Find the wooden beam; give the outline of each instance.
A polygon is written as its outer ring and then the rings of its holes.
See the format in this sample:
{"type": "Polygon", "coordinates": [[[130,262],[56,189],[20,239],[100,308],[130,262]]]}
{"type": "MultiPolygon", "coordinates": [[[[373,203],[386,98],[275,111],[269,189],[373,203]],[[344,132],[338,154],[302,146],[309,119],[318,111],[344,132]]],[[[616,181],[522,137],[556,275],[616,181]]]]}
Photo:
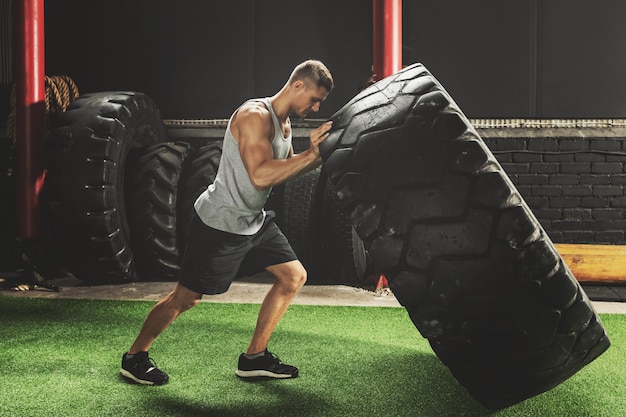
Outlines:
{"type": "Polygon", "coordinates": [[[579,282],[589,282],[626,285],[626,246],[620,245],[598,245],[576,244],[554,244],[561,256],[579,282]]]}

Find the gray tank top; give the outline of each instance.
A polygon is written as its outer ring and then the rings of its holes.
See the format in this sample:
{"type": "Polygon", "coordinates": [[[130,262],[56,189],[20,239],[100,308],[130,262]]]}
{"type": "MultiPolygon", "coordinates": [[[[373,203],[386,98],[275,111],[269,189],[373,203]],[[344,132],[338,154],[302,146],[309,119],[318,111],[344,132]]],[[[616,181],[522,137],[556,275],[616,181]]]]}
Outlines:
{"type": "MultiPolygon", "coordinates": [[[[252,235],[260,229],[264,221],[266,213],[263,208],[272,188],[257,190],[252,184],[239,153],[239,144],[231,132],[230,126],[235,112],[229,121],[224,137],[222,154],[217,174],[214,183],[204,192],[199,196],[194,205],[196,211],[201,220],[210,227],[220,230],[241,235],[252,235]]],[[[283,137],[280,125],[268,98],[250,100],[263,102],[270,112],[275,130],[272,146],[275,159],[287,159],[291,148],[292,138],[291,132],[288,138],[283,137]]]]}

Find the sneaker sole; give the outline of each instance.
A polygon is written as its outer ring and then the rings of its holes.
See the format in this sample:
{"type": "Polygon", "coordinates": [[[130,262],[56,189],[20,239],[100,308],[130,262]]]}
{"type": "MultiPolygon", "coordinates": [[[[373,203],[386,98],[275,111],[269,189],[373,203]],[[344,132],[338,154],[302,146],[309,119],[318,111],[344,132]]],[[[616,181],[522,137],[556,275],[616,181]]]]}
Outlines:
{"type": "Polygon", "coordinates": [[[122,376],[135,382],[142,385],[162,385],[166,383],[167,382],[160,383],[156,383],[152,381],[144,380],[138,378],[128,371],[122,368],[121,367],[120,372],[122,376]]]}
{"type": "Polygon", "coordinates": [[[271,378],[280,379],[296,378],[298,375],[297,371],[295,374],[279,374],[275,373],[265,370],[254,370],[246,371],[237,369],[235,373],[239,377],[244,378],[267,377],[271,378]]]}

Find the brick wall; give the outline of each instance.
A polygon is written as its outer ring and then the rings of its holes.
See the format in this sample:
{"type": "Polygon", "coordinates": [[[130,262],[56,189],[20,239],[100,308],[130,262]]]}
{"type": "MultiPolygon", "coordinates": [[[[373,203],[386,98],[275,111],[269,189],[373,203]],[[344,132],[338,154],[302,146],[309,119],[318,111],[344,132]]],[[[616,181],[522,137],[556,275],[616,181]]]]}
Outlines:
{"type": "Polygon", "coordinates": [[[610,123],[593,127],[545,127],[541,128],[513,127],[485,127],[478,122],[477,131],[494,154],[550,237],[556,243],[626,244],[626,127],[613,127],[610,123]]]}

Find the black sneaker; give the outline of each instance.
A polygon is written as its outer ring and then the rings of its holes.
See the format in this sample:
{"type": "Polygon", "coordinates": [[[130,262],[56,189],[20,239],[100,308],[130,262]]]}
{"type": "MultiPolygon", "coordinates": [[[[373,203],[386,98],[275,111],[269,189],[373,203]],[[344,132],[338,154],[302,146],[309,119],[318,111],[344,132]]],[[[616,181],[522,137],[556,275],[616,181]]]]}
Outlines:
{"type": "Polygon", "coordinates": [[[238,367],[236,371],[236,375],[243,378],[263,377],[278,378],[283,379],[290,378],[294,378],[298,376],[298,369],[294,366],[283,364],[278,357],[272,354],[266,349],[263,356],[249,360],[243,353],[239,356],[238,367]]]}
{"type": "Polygon", "coordinates": [[[127,358],[125,353],[122,358],[122,365],[119,373],[124,377],[137,383],[145,385],[162,385],[167,383],[169,379],[168,375],[157,368],[153,360],[149,357],[147,352],[139,352],[131,358],[127,358]]]}

